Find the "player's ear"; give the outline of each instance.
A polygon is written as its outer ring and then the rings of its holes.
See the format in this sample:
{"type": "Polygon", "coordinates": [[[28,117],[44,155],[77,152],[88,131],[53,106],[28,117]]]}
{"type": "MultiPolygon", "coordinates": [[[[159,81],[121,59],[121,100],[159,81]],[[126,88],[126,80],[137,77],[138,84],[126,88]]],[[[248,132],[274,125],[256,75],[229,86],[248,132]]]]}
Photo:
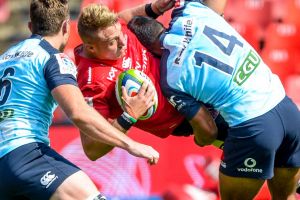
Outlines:
{"type": "Polygon", "coordinates": [[[66,34],[69,33],[70,29],[70,24],[69,26],[70,22],[70,19],[65,19],[67,20],[63,21],[62,28],[62,32],[64,36],[66,34]]]}
{"type": "Polygon", "coordinates": [[[95,53],[95,49],[94,45],[87,43],[83,44],[85,45],[85,48],[89,53],[94,54],[95,53]]]}

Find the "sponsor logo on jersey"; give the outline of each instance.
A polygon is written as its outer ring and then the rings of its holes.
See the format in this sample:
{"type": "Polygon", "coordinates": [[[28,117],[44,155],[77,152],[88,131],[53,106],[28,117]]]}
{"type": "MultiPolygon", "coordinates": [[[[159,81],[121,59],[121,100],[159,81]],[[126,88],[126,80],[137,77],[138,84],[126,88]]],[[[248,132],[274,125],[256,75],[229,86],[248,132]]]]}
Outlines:
{"type": "Polygon", "coordinates": [[[123,58],[122,67],[124,70],[131,69],[132,65],[132,60],[129,56],[128,58],[125,57],[123,58]]]}
{"type": "Polygon", "coordinates": [[[222,159],[220,163],[221,167],[226,168],[226,164],[222,159]]]}
{"type": "Polygon", "coordinates": [[[191,19],[184,19],[183,25],[182,30],[183,28],[184,36],[182,42],[181,41],[182,46],[180,50],[178,52],[176,57],[174,61],[175,66],[181,67],[184,59],[183,58],[185,51],[193,36],[193,28],[192,30],[193,24],[193,20],[191,19]]]}
{"type": "Polygon", "coordinates": [[[183,101],[179,99],[175,99],[178,98],[174,95],[173,95],[168,99],[170,104],[178,110],[181,110],[183,106],[184,107],[186,105],[184,101],[183,103],[183,101]]]}
{"type": "Polygon", "coordinates": [[[1,122],[6,119],[9,118],[11,118],[14,114],[14,110],[12,109],[7,109],[0,111],[0,122],[1,122]]]}
{"type": "Polygon", "coordinates": [[[257,163],[255,159],[251,158],[246,158],[244,162],[245,168],[237,168],[237,171],[241,172],[254,173],[262,173],[263,171],[262,169],[256,168],[255,167],[257,163]]]}
{"type": "Polygon", "coordinates": [[[31,57],[34,53],[30,51],[18,51],[13,54],[7,54],[3,55],[1,59],[4,60],[12,59],[14,58],[18,58],[31,57]]]}
{"type": "Polygon", "coordinates": [[[109,71],[107,79],[111,81],[115,80],[116,76],[116,72],[119,70],[115,69],[117,68],[111,67],[110,71],[109,71]]]}
{"type": "Polygon", "coordinates": [[[147,70],[148,63],[148,59],[149,61],[147,54],[147,50],[143,49],[142,52],[142,66],[141,64],[137,59],[136,62],[136,66],[133,68],[138,70],[144,72],[147,70]]]}
{"type": "Polygon", "coordinates": [[[240,86],[247,80],[259,65],[261,61],[261,60],[257,54],[252,50],[250,50],[250,51],[243,63],[239,68],[236,73],[233,80],[235,82],[240,86]]]}
{"type": "Polygon", "coordinates": [[[47,188],[59,177],[54,174],[51,174],[51,171],[49,171],[45,174],[44,175],[40,180],[40,183],[47,188]]]}
{"type": "Polygon", "coordinates": [[[142,71],[142,67],[139,61],[136,61],[136,66],[133,68],[140,71],[142,71]]]}
{"type": "Polygon", "coordinates": [[[147,50],[143,49],[142,52],[143,63],[142,67],[142,71],[145,71],[148,65],[148,63],[147,50]]]}
{"type": "Polygon", "coordinates": [[[58,62],[61,75],[62,74],[70,74],[74,76],[75,79],[77,75],[77,69],[75,65],[71,59],[65,54],[63,53],[58,53],[60,54],[55,54],[55,56],[58,62]]]}
{"type": "Polygon", "coordinates": [[[91,84],[92,82],[92,68],[90,65],[88,68],[88,73],[87,84],[91,84]]]}

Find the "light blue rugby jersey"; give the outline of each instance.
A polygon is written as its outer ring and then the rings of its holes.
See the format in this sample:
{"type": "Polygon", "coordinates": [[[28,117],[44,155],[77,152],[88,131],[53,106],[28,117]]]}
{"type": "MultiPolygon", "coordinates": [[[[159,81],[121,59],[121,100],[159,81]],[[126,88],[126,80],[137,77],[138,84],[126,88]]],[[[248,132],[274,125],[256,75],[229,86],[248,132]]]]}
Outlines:
{"type": "Polygon", "coordinates": [[[49,145],[49,140],[48,135],[49,127],[52,121],[53,113],[57,105],[51,94],[51,90],[56,87],[63,84],[70,84],[77,85],[76,78],[76,68],[72,61],[64,54],[55,49],[46,41],[37,35],[32,35],[31,37],[19,43],[12,47],[0,56],[0,147],[0,158],[21,145],[33,142],[42,142],[49,145]]]}
{"type": "Polygon", "coordinates": [[[173,10],[171,23],[169,29],[160,37],[163,47],[165,48],[161,62],[161,83],[163,91],[175,108],[189,119],[193,118],[199,109],[201,105],[200,101],[210,105],[221,113],[231,127],[252,118],[262,115],[277,105],[285,97],[285,91],[277,75],[272,74],[270,70],[251,46],[220,16],[209,8],[200,3],[196,0],[180,0],[180,7],[173,10]]]}

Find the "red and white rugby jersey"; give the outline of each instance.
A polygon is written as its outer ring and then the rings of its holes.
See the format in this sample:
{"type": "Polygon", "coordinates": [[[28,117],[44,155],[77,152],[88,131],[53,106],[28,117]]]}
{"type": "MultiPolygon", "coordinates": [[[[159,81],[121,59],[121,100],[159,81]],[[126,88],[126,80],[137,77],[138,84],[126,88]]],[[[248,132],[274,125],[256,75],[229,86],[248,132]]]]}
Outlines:
{"type": "Polygon", "coordinates": [[[125,56],[118,60],[109,60],[89,59],[81,56],[82,45],[77,46],[74,51],[76,64],[78,67],[78,84],[82,92],[88,103],[94,107],[99,112],[105,117],[113,119],[119,117],[123,111],[119,105],[115,96],[115,83],[118,76],[122,71],[129,69],[135,69],[140,70],[149,76],[156,88],[158,96],[158,105],[157,110],[153,116],[146,120],[139,120],[134,126],[162,138],[169,136],[178,125],[183,121],[184,117],[177,112],[162,94],[162,92],[159,84],[160,76],[159,66],[160,62],[157,58],[153,57],[141,44],[135,36],[135,35],[128,30],[127,26],[124,22],[120,21],[123,32],[127,38],[127,51],[125,56]]]}

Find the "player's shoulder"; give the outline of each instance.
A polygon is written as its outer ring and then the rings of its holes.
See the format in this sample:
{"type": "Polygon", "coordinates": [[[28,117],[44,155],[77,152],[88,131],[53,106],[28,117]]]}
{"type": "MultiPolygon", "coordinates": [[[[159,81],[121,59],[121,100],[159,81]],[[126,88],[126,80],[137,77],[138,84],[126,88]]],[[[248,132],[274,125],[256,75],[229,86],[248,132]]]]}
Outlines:
{"type": "Polygon", "coordinates": [[[58,49],[54,48],[50,43],[41,36],[39,35],[33,34],[33,35],[25,40],[24,39],[23,47],[31,50],[37,52],[39,57],[48,57],[48,58],[55,54],[60,53],[58,49]]]}
{"type": "Polygon", "coordinates": [[[42,44],[41,46],[42,39],[43,38],[37,35],[32,35],[31,37],[27,38],[12,46],[6,51],[3,55],[4,60],[11,60],[16,58],[20,58],[25,59],[27,63],[34,63],[34,65],[38,67],[42,66],[49,60],[51,56],[51,52],[47,51],[47,48],[44,48],[42,44]]]}
{"type": "Polygon", "coordinates": [[[31,62],[35,62],[36,66],[40,67],[41,66],[47,65],[49,63],[57,62],[56,55],[61,54],[61,52],[55,48],[46,40],[42,37],[38,35],[32,35],[31,37],[23,41],[22,46],[20,49],[25,49],[32,52],[32,55],[30,59],[33,61],[31,62]]]}

